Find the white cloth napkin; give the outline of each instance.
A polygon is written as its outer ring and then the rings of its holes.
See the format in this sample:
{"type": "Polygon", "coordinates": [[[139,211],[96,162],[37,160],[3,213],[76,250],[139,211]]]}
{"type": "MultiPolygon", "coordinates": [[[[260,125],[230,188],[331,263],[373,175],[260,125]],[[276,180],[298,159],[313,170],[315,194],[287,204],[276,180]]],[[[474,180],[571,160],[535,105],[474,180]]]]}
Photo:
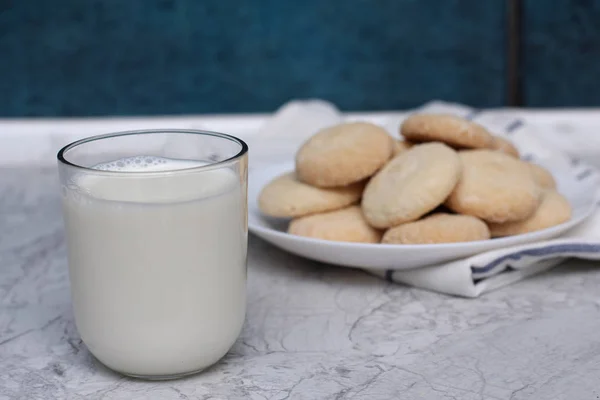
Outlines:
{"type": "MultiPolygon", "coordinates": [[[[570,257],[600,260],[600,213],[596,212],[589,220],[557,239],[490,251],[452,262],[409,270],[394,271],[390,270],[368,271],[385,279],[443,293],[468,297],[476,297],[486,292],[520,280],[526,277],[549,269],[570,257]]],[[[292,159],[296,151],[303,141],[320,129],[343,121],[344,117],[334,105],[320,100],[291,101],[281,107],[264,125],[258,134],[249,140],[250,152],[250,168],[255,168],[263,164],[286,162],[292,159]]],[[[541,132],[533,125],[512,116],[508,113],[489,113],[460,105],[435,101],[414,111],[429,113],[449,113],[469,118],[485,126],[497,135],[506,136],[519,148],[523,157],[544,164],[550,163],[566,168],[577,169],[577,173],[584,174],[597,181],[599,175],[596,169],[578,162],[574,157],[577,149],[568,156],[559,150],[564,139],[549,132],[541,132]]],[[[388,118],[379,122],[394,136],[398,136],[398,128],[404,116],[388,118]]],[[[589,148],[582,148],[580,153],[589,153],[589,148]]]]}

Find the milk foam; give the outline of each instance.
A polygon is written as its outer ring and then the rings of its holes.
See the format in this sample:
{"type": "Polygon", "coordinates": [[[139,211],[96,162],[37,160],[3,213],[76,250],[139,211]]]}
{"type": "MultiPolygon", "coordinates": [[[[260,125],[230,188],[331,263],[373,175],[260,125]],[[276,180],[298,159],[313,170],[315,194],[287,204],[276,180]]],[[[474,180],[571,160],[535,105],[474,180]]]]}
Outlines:
{"type": "Polygon", "coordinates": [[[198,167],[207,165],[207,163],[199,161],[164,158],[155,156],[136,156],[132,157],[128,157],[106,163],[102,163],[92,167],[93,169],[105,171],[118,172],[151,172],[172,171],[198,167]]]}
{"type": "Polygon", "coordinates": [[[225,168],[193,171],[193,168],[204,166],[209,164],[201,161],[173,159],[151,156],[133,156],[99,164],[91,168],[99,171],[124,172],[129,174],[111,176],[86,173],[74,178],[74,182],[77,192],[85,196],[82,200],[91,197],[97,199],[125,202],[148,203],[161,203],[178,202],[202,199],[222,194],[239,186],[239,181],[236,174],[232,170],[225,168]],[[174,174],[150,176],[139,172],[167,172],[170,171],[183,171],[179,174],[174,174]]]}

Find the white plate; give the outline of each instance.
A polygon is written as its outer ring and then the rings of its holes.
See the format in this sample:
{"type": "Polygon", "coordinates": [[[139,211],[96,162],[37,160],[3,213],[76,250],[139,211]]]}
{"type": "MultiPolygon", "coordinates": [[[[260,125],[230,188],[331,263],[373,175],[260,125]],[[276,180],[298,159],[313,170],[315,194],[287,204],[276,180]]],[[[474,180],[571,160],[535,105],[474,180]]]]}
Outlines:
{"type": "Polygon", "coordinates": [[[474,242],[425,245],[391,245],[346,243],[307,238],[286,233],[288,221],[266,217],[260,213],[257,203],[258,196],[262,187],[275,177],[285,172],[293,170],[293,163],[273,165],[251,171],[249,178],[249,214],[248,225],[251,232],[278,247],[291,253],[321,262],[343,266],[368,269],[387,269],[398,270],[414,268],[445,262],[495,249],[554,238],[580,223],[594,211],[596,203],[597,176],[591,176],[580,169],[571,169],[553,170],[551,165],[545,165],[553,174],[557,180],[559,191],[567,197],[573,209],[573,215],[570,221],[554,227],[522,235],[474,242]]]}

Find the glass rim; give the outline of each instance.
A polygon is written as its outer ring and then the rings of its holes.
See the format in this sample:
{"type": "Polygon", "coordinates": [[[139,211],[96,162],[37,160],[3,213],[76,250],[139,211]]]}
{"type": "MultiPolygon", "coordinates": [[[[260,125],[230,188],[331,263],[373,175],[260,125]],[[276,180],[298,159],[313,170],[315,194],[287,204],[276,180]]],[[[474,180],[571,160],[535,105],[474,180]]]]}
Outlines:
{"type": "Polygon", "coordinates": [[[92,172],[96,174],[117,176],[121,175],[134,176],[147,176],[166,175],[175,173],[196,172],[214,169],[223,167],[236,161],[243,157],[248,151],[248,146],[244,141],[234,136],[222,133],[212,131],[195,129],[142,129],[138,130],[119,131],[110,133],[95,135],[77,140],[66,145],[59,150],[56,157],[59,162],[63,164],[83,171],[92,172]],[[76,164],[66,159],[65,154],[69,151],[81,145],[101,140],[125,136],[153,134],[161,134],[170,133],[191,134],[205,136],[210,136],[231,141],[240,145],[241,149],[234,155],[224,160],[204,165],[181,169],[158,171],[138,171],[132,172],[101,170],[76,164]]]}

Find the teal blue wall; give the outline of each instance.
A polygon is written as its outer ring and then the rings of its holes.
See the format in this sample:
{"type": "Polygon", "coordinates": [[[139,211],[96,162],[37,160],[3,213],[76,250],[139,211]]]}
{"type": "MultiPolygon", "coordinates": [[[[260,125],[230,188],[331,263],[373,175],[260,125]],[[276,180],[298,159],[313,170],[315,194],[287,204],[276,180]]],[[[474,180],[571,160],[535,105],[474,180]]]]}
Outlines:
{"type": "Polygon", "coordinates": [[[524,12],[527,17],[524,25],[523,38],[523,61],[524,83],[523,94],[525,102],[532,106],[600,106],[600,0],[526,0],[524,12]]]}
{"type": "MultiPolygon", "coordinates": [[[[302,1],[264,0],[253,1],[209,0],[0,0],[0,116],[70,116],[246,112],[270,111],[292,97],[318,97],[331,100],[345,110],[374,110],[412,107],[435,97],[479,106],[500,106],[506,104],[506,2],[502,0],[306,0],[302,1]]],[[[523,72],[525,101],[533,105],[599,105],[600,80],[596,78],[600,57],[600,1],[544,1],[526,0],[523,72]]]]}

